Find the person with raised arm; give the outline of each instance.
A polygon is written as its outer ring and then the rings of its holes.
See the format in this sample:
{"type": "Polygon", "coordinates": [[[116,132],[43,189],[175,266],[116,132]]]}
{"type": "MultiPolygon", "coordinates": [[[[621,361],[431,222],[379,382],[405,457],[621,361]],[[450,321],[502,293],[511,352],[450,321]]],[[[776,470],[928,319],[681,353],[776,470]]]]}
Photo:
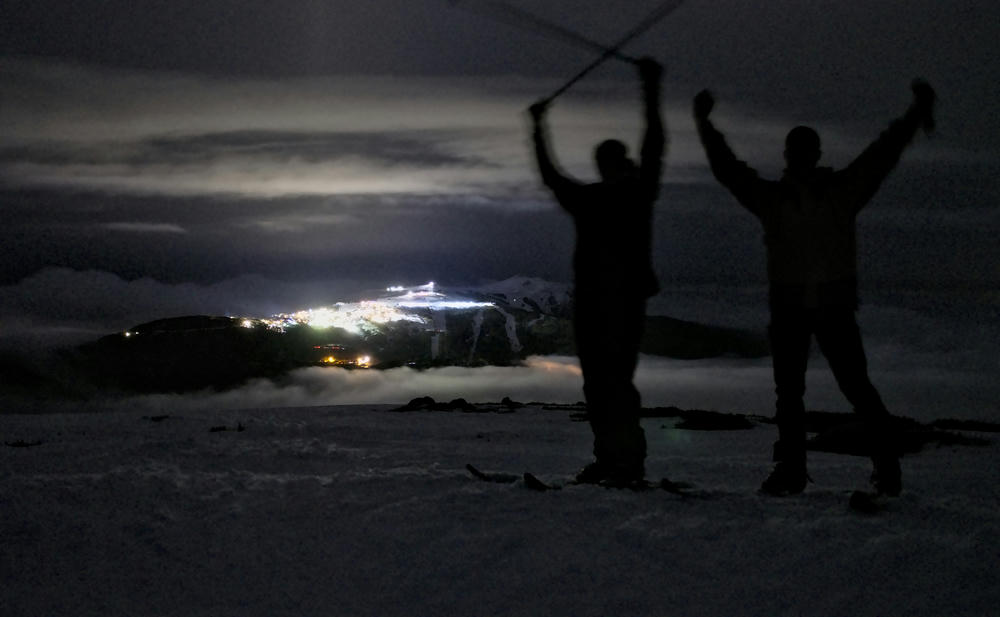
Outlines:
{"type": "Polygon", "coordinates": [[[575,223],[576,242],[573,260],[574,280],[574,336],[583,376],[587,413],[594,438],[593,445],[594,461],[577,473],[576,482],[623,486],[642,482],[645,472],[646,440],[640,424],[641,400],[633,382],[644,325],[646,300],[659,290],[651,261],[651,228],[654,202],[658,198],[665,145],[664,129],[660,114],[660,80],[663,68],[653,59],[644,58],[636,62],[642,86],[645,124],[638,165],[629,157],[626,146],[619,140],[606,140],[597,145],[594,154],[600,182],[583,183],[560,172],[549,151],[545,119],[549,101],[543,100],[530,107],[535,155],[542,180],[575,223]]]}
{"type": "Polygon", "coordinates": [[[811,338],[815,336],[841,391],[865,422],[868,448],[873,461],[872,482],[877,493],[893,496],[900,494],[902,485],[899,459],[901,452],[891,430],[892,418],[868,376],[867,362],[855,314],[858,307],[855,228],[857,216],[895,165],[919,128],[932,130],[935,93],[927,83],[917,80],[912,83],[913,100],[907,111],[895,121],[847,167],[838,171],[818,165],[822,149],[819,136],[811,127],[797,126],[786,135],[784,155],[786,168],[780,180],[762,180],[754,169],[738,159],[709,118],[716,100],[706,89],[693,98],[693,111],[699,135],[715,178],[764,225],[771,320],[769,329],[776,394],[776,416],[778,439],[774,446],[774,467],[760,488],[765,493],[779,496],[802,493],[808,481],[806,458],[804,409],[805,375],[811,338]]]}

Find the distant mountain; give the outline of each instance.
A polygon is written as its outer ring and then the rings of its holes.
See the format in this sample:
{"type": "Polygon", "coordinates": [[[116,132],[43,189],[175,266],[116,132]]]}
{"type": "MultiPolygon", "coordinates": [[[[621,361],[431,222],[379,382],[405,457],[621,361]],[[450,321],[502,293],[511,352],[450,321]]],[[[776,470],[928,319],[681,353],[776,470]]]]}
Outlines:
{"type": "MultiPolygon", "coordinates": [[[[212,387],[225,389],[255,377],[279,378],[294,368],[319,365],[352,368],[513,365],[532,355],[575,354],[571,323],[572,297],[570,286],[517,276],[497,283],[467,289],[442,289],[430,284],[411,288],[389,288],[385,297],[268,318],[203,316],[188,316],[156,320],[78,347],[71,354],[71,363],[97,385],[133,391],[182,391],[212,387]]],[[[724,356],[759,357],[769,354],[766,339],[760,334],[655,316],[647,318],[643,353],[688,359],[724,356]]]]}

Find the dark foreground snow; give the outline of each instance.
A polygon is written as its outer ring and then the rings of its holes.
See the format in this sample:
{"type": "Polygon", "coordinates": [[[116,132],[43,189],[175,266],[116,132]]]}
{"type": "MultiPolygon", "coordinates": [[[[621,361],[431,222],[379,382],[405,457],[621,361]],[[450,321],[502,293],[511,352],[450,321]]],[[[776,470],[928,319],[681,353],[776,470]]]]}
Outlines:
{"type": "Polygon", "coordinates": [[[549,494],[471,479],[463,467],[469,461],[486,470],[533,471],[549,479],[565,478],[588,459],[589,429],[563,412],[528,407],[512,414],[392,413],[387,406],[356,406],[189,413],[156,421],[133,414],[0,415],[0,438],[9,444],[43,442],[35,447],[0,447],[0,615],[75,615],[273,616],[278,615],[596,615],[997,615],[1000,597],[996,568],[1000,563],[1000,459],[998,446],[930,448],[904,460],[904,494],[889,512],[867,517],[847,510],[848,492],[865,484],[870,464],[862,458],[811,453],[812,484],[801,497],[769,499],[754,493],[767,470],[773,425],[743,431],[703,432],[672,429],[672,420],[645,420],[650,447],[649,475],[696,482],[701,492],[693,498],[573,486],[549,494]],[[211,432],[213,426],[246,429],[211,432]]]}

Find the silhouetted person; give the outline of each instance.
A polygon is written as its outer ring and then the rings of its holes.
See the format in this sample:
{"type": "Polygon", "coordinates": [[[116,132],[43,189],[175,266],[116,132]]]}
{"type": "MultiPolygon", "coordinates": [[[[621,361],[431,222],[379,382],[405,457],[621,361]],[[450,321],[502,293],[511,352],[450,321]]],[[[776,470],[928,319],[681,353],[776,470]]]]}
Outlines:
{"type": "Polygon", "coordinates": [[[786,137],[784,156],[787,166],[780,181],[763,180],[747,164],[737,159],[722,135],[708,119],[715,102],[709,91],[703,91],[694,98],[694,114],[701,139],[716,179],[762,222],[765,234],[771,322],[769,330],[776,388],[776,419],[780,436],[774,447],[775,467],[760,489],[768,494],[781,495],[800,493],[807,483],[803,397],[810,340],[814,334],[842,392],[869,427],[868,440],[874,465],[872,481],[879,492],[895,496],[901,491],[900,453],[890,434],[891,417],[868,376],[866,359],[855,317],[857,302],[855,220],[858,213],[872,197],[920,126],[933,127],[934,90],[922,81],[913,82],[913,102],[906,113],[895,121],[847,167],[839,171],[817,166],[821,155],[820,138],[811,127],[794,127],[786,137]]]}
{"type": "Polygon", "coordinates": [[[582,369],[589,421],[594,435],[594,461],[578,474],[577,481],[624,485],[644,478],[645,437],[639,421],[640,395],[632,383],[644,324],[646,299],[659,290],[651,262],[651,222],[654,203],[658,195],[665,140],[659,109],[661,65],[648,58],[637,63],[642,83],[646,124],[638,166],[627,155],[626,145],[614,139],[598,144],[594,154],[601,181],[586,185],[559,172],[548,151],[544,118],[548,101],[531,106],[535,152],[543,181],[552,190],[559,204],[573,217],[576,231],[576,245],[573,263],[575,292],[574,329],[577,351],[582,369]]]}

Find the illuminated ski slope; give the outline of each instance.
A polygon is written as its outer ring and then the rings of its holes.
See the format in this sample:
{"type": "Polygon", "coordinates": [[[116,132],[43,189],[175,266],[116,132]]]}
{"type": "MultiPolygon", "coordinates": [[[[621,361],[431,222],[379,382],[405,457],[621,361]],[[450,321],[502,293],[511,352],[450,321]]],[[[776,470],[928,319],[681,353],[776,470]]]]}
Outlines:
{"type": "Polygon", "coordinates": [[[380,325],[393,322],[406,321],[422,324],[429,324],[431,320],[417,311],[463,310],[479,308],[496,308],[494,303],[451,297],[437,290],[434,281],[415,287],[393,286],[386,289],[388,296],[375,300],[362,300],[355,302],[339,302],[332,306],[279,314],[263,319],[244,319],[243,324],[247,327],[263,324],[270,328],[282,330],[297,325],[306,325],[316,328],[339,328],[358,334],[377,330],[380,325]]]}

